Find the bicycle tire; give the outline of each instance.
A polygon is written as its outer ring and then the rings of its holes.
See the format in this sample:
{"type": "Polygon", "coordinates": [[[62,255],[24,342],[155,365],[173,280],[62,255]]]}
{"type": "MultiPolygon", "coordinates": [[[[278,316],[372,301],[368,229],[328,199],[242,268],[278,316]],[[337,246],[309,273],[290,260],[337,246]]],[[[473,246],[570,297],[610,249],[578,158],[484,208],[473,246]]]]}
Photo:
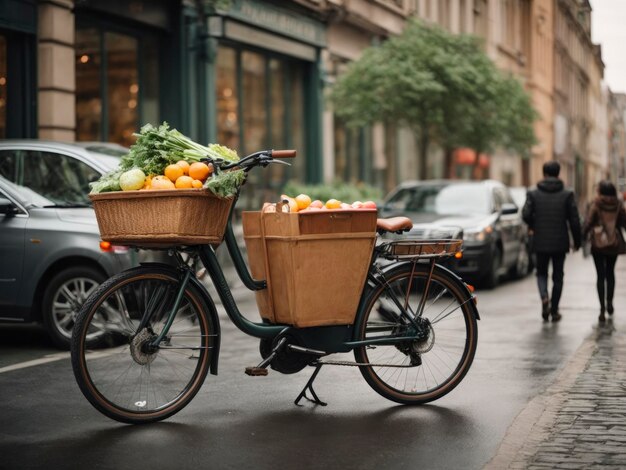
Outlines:
{"type": "MultiPolygon", "coordinates": [[[[408,341],[399,345],[360,346],[353,351],[357,362],[377,365],[359,367],[364,378],[371,387],[382,396],[397,403],[415,405],[423,404],[439,399],[454,389],[462,380],[471,366],[477,346],[477,323],[470,295],[459,280],[453,274],[439,266],[435,266],[427,295],[422,317],[429,320],[428,338],[417,341],[408,341]],[[454,346],[447,343],[462,334],[465,338],[460,338],[454,346]],[[445,371],[441,366],[446,366],[450,372],[445,371]],[[390,364],[385,367],[378,364],[390,364]]],[[[386,328],[392,332],[407,331],[407,322],[396,317],[400,310],[390,297],[394,294],[402,306],[408,301],[409,308],[414,311],[423,295],[424,287],[429,275],[429,265],[405,263],[389,270],[385,275],[386,283],[370,289],[366,296],[364,312],[357,323],[358,341],[380,336],[374,329],[386,328]]]]}
{"type": "Polygon", "coordinates": [[[174,321],[164,343],[155,351],[150,351],[145,344],[161,331],[180,282],[176,274],[166,269],[155,267],[140,267],[115,275],[106,281],[87,299],[78,315],[71,341],[71,358],[75,378],[83,394],[94,407],[108,417],[124,423],[139,424],[163,420],[183,409],[197,393],[205,380],[210,364],[216,326],[206,313],[207,307],[197,287],[192,284],[187,285],[174,321]],[[156,308],[149,325],[140,331],[136,331],[151,299],[156,308]],[[158,303],[154,300],[157,293],[162,297],[158,303]]]}

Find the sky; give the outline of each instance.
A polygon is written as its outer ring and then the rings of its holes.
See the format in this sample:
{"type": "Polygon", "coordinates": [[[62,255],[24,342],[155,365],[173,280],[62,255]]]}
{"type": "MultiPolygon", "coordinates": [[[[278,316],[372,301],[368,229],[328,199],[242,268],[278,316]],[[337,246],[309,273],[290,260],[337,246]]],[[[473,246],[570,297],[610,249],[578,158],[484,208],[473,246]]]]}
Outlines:
{"type": "Polygon", "coordinates": [[[592,42],[602,44],[602,57],[605,65],[604,80],[613,92],[626,93],[626,0],[591,0],[592,12],[592,42]]]}

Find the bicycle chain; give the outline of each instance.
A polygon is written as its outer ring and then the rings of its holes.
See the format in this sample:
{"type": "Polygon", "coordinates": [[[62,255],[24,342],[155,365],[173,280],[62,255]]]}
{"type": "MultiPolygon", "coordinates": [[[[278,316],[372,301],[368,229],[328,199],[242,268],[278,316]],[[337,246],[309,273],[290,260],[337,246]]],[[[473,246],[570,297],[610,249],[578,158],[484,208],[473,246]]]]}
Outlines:
{"type": "Polygon", "coordinates": [[[408,368],[418,367],[420,365],[399,365],[371,363],[360,363],[348,361],[317,361],[311,365],[326,365],[349,366],[360,366],[383,367],[408,368]]]}

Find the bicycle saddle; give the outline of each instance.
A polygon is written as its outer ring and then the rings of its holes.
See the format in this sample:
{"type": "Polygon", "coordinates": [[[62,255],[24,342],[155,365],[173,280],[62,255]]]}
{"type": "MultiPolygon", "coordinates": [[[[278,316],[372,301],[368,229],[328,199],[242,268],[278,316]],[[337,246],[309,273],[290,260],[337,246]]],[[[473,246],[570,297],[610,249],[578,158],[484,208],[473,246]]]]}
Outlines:
{"type": "Polygon", "coordinates": [[[394,232],[399,233],[411,230],[413,226],[412,222],[409,218],[405,217],[394,217],[390,218],[382,219],[377,219],[377,230],[380,232],[394,232]]]}

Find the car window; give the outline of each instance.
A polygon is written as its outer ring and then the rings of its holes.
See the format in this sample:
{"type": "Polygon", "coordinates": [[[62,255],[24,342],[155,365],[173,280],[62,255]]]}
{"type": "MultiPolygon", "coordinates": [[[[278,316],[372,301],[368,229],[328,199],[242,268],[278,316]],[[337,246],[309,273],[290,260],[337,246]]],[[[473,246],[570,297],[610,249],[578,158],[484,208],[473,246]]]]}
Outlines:
{"type": "Polygon", "coordinates": [[[37,151],[26,151],[24,157],[23,180],[17,183],[26,187],[57,204],[89,204],[90,202],[87,195],[89,191],[89,183],[99,178],[100,174],[88,165],[70,156],[51,152],[37,151]]]}
{"type": "Polygon", "coordinates": [[[400,211],[446,215],[452,215],[469,213],[486,214],[490,213],[492,204],[487,190],[481,185],[460,183],[441,186],[426,185],[413,188],[405,188],[399,191],[385,205],[390,209],[400,211]]]}
{"type": "Polygon", "coordinates": [[[16,182],[18,177],[18,161],[17,156],[15,150],[0,150],[0,175],[9,181],[16,182]]]}

